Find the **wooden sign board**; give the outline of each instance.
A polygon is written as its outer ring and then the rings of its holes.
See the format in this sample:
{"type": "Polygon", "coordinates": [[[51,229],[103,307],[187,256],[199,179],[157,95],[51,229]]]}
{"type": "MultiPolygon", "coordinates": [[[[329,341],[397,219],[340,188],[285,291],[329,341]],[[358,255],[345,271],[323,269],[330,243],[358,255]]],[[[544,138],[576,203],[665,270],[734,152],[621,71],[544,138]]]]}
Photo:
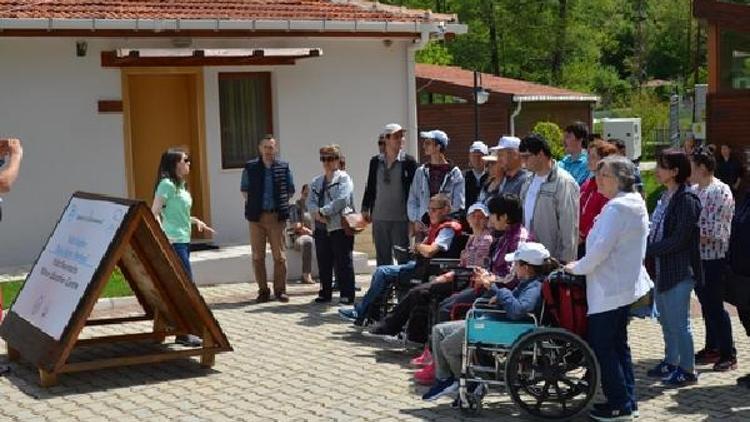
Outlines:
{"type": "Polygon", "coordinates": [[[9,361],[23,358],[39,368],[41,385],[55,385],[58,374],[109,367],[158,362],[200,354],[202,366],[213,366],[215,353],[232,350],[228,340],[194,284],[188,277],[180,261],[150,210],[144,202],[121,199],[80,192],[76,192],[70,199],[57,224],[0,327],[0,335],[7,341],[9,361]],[[75,348],[100,344],[145,340],[163,342],[166,336],[192,334],[202,338],[204,344],[197,348],[167,350],[145,355],[109,358],[83,362],[70,362],[69,357],[75,348]],[[92,311],[116,266],[120,269],[144,310],[144,316],[89,320],[92,311]],[[153,319],[152,332],[79,339],[84,326],[125,323],[153,319]]]}

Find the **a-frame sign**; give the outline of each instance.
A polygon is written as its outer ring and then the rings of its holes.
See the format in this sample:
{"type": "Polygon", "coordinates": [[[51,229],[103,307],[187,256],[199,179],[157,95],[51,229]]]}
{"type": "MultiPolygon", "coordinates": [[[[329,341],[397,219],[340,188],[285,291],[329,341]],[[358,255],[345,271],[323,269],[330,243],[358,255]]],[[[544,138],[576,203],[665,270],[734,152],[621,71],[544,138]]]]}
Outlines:
{"type": "Polygon", "coordinates": [[[58,374],[129,365],[151,363],[199,355],[202,367],[212,367],[216,353],[232,350],[228,340],[194,284],[190,280],[155,218],[144,202],[121,199],[80,192],[76,192],[71,198],[57,224],[0,327],[0,335],[7,341],[9,361],[23,359],[38,367],[42,387],[56,384],[58,374]],[[148,340],[163,342],[167,335],[195,334],[203,340],[202,347],[177,349],[161,348],[156,353],[83,361],[69,361],[72,352],[79,347],[121,342],[148,340]],[[144,310],[144,315],[130,317],[89,320],[90,314],[116,266],[121,270],[144,310]],[[153,328],[150,332],[78,339],[85,326],[114,324],[153,320],[153,328]]]}

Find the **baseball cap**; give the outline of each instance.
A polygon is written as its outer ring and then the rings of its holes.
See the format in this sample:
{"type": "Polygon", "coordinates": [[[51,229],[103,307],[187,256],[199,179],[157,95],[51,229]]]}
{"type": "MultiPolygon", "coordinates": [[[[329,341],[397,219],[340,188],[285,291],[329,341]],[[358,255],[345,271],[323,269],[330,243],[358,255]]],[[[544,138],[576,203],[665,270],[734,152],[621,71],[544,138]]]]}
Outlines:
{"type": "Polygon", "coordinates": [[[424,131],[419,134],[421,138],[426,139],[430,139],[438,143],[444,147],[448,147],[449,139],[446,133],[440,130],[432,130],[430,131],[424,131]]]}
{"type": "Polygon", "coordinates": [[[514,252],[505,255],[506,262],[523,261],[532,265],[542,265],[546,259],[550,257],[550,253],[541,243],[531,242],[526,242],[519,245],[518,249],[514,252]]]}
{"type": "Polygon", "coordinates": [[[396,123],[390,123],[386,125],[385,125],[381,133],[382,135],[387,136],[385,135],[390,135],[399,131],[403,131],[403,127],[396,123]]]}
{"type": "Polygon", "coordinates": [[[487,155],[488,153],[488,147],[484,142],[480,141],[476,141],[471,144],[469,151],[470,153],[477,152],[484,154],[482,155],[487,155]]]}
{"type": "Polygon", "coordinates": [[[474,211],[480,211],[486,216],[484,217],[489,217],[490,213],[488,207],[484,204],[480,202],[478,202],[470,206],[467,212],[467,216],[471,215],[474,211]]]}
{"type": "Polygon", "coordinates": [[[521,142],[519,138],[512,136],[502,136],[498,141],[497,146],[492,147],[488,150],[492,151],[496,151],[502,149],[513,149],[518,150],[521,142]]]}
{"type": "Polygon", "coordinates": [[[482,157],[482,160],[486,162],[496,162],[498,159],[497,154],[496,156],[495,151],[492,151],[486,155],[482,157]]]}

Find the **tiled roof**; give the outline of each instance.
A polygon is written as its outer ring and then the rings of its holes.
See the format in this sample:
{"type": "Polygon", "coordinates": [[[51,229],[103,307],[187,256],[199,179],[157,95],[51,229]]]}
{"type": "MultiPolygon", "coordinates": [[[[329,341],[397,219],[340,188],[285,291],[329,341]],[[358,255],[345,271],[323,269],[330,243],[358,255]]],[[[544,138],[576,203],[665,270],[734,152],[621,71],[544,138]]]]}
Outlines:
{"type": "MultiPolygon", "coordinates": [[[[597,101],[595,96],[570,90],[515,79],[500,77],[483,73],[481,77],[481,85],[485,90],[517,96],[532,97],[569,97],[584,100],[588,98],[592,101],[597,101]]],[[[417,78],[437,81],[472,89],[474,88],[473,71],[463,69],[459,67],[421,64],[416,64],[416,74],[417,78]]]]}
{"type": "Polygon", "coordinates": [[[183,19],[287,20],[371,21],[410,22],[426,23],[443,21],[448,22],[456,21],[455,15],[435,14],[428,11],[383,5],[375,2],[356,0],[58,0],[54,1],[34,0],[0,0],[0,18],[35,19],[183,19]]]}

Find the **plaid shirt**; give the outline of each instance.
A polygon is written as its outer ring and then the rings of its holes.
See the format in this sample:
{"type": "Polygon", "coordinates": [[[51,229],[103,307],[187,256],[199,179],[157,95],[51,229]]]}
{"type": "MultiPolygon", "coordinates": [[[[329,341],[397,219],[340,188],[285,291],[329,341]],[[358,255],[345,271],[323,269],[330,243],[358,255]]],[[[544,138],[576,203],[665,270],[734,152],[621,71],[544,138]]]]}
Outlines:
{"type": "Polygon", "coordinates": [[[699,221],[701,210],[700,200],[686,185],[682,185],[672,196],[665,208],[661,223],[652,219],[652,223],[662,227],[651,227],[657,231],[649,237],[646,256],[654,258],[657,262],[656,281],[656,287],[659,292],[667,291],[679,283],[691,277],[695,279],[698,285],[702,284],[703,278],[699,247],[700,240],[699,221]]]}
{"type": "Polygon", "coordinates": [[[487,268],[489,261],[490,248],[493,242],[493,238],[489,229],[485,229],[481,233],[471,235],[468,240],[464,250],[460,253],[460,266],[465,267],[473,266],[487,268]]]}

